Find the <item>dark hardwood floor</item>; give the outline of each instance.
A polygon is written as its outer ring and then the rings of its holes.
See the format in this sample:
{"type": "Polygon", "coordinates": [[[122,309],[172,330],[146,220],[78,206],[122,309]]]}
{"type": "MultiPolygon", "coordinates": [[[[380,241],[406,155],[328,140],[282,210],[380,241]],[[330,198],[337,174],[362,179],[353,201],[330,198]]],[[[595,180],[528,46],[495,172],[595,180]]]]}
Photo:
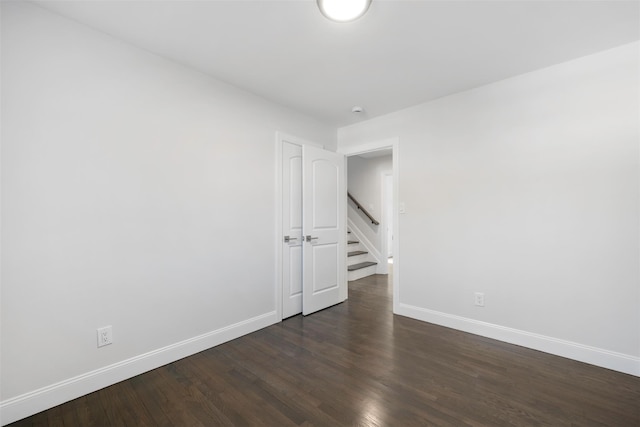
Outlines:
{"type": "Polygon", "coordinates": [[[640,427],[640,378],[627,375],[512,345],[391,314],[391,286],[386,283],[387,276],[373,276],[350,283],[349,301],[307,317],[299,316],[72,401],[13,424],[17,426],[360,426],[599,426],[640,427]]]}

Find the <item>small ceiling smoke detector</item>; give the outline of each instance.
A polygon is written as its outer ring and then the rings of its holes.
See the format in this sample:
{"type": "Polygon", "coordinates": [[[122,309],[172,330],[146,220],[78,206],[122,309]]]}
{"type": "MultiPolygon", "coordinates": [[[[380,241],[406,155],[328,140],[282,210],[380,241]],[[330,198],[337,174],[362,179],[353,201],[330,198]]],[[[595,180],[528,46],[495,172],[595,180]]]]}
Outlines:
{"type": "Polygon", "coordinates": [[[352,113],[361,113],[365,110],[360,106],[354,106],[352,109],[352,113]]]}
{"type": "Polygon", "coordinates": [[[349,22],[357,19],[364,15],[368,9],[371,2],[371,0],[317,0],[318,7],[324,16],[331,20],[338,22],[349,22]]]}

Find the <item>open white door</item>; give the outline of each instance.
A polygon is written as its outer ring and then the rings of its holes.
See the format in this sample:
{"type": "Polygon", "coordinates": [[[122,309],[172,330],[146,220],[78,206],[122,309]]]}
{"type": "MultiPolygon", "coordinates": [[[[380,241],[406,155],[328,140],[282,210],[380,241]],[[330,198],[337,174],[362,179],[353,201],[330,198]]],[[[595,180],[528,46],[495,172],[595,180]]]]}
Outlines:
{"type": "Polygon", "coordinates": [[[346,254],[345,250],[346,238],[346,187],[343,155],[309,146],[303,146],[303,238],[303,270],[302,313],[307,315],[344,301],[347,297],[346,280],[346,254]]]}

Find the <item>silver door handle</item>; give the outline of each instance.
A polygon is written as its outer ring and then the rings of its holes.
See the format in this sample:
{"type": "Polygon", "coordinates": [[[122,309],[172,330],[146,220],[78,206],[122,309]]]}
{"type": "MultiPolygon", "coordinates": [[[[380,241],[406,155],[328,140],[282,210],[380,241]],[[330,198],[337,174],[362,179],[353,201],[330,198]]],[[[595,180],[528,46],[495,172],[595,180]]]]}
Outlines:
{"type": "Polygon", "coordinates": [[[316,237],[312,237],[311,235],[307,235],[306,237],[306,241],[309,242],[313,241],[311,240],[316,240],[320,238],[316,237]]]}
{"type": "Polygon", "coordinates": [[[287,243],[298,240],[297,238],[293,238],[289,236],[284,236],[284,242],[287,243]]]}

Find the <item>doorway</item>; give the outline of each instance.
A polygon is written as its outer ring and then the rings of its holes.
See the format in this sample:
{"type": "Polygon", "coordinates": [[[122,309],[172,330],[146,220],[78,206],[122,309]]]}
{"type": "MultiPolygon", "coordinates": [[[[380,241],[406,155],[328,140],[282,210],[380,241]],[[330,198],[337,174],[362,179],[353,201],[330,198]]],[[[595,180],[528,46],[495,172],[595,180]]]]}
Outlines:
{"type": "MultiPolygon", "coordinates": [[[[378,170],[373,174],[371,179],[375,182],[376,189],[368,192],[378,199],[378,209],[374,200],[371,204],[366,193],[362,195],[365,208],[373,206],[373,210],[378,213],[382,220],[376,237],[372,235],[370,241],[377,239],[378,260],[380,267],[377,274],[390,274],[389,280],[393,285],[393,313],[398,311],[401,284],[400,280],[399,219],[400,196],[399,191],[399,138],[390,139],[361,145],[340,148],[339,151],[347,156],[348,164],[348,177],[347,184],[351,193],[353,183],[351,179],[353,176],[350,159],[356,157],[372,158],[390,156],[391,168],[385,168],[381,160],[378,170]],[[393,264],[389,264],[391,260],[393,264]]],[[[348,221],[349,228],[353,225],[353,221],[348,221]]],[[[371,242],[374,247],[376,242],[371,242]]]]}

